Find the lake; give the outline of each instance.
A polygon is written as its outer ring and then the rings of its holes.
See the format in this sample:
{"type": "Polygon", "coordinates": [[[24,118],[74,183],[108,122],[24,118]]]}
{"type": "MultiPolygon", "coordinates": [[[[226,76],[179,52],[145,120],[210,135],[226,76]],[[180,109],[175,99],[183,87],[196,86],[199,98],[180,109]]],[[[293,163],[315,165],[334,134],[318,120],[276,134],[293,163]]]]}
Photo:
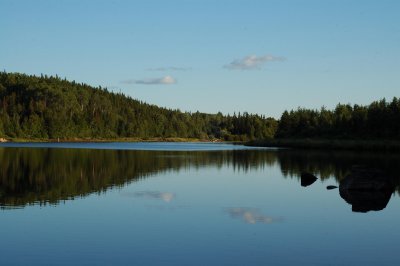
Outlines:
{"type": "Polygon", "coordinates": [[[400,236],[400,203],[398,190],[389,195],[386,202],[373,196],[367,201],[349,204],[352,200],[342,198],[338,189],[327,190],[328,185],[337,186],[354,165],[365,165],[385,170],[398,186],[399,182],[400,155],[396,154],[306,151],[252,148],[237,145],[205,143],[2,143],[0,147],[0,265],[296,265],[397,265],[400,236]],[[305,187],[300,177],[302,172],[311,172],[319,179],[305,187]]]}

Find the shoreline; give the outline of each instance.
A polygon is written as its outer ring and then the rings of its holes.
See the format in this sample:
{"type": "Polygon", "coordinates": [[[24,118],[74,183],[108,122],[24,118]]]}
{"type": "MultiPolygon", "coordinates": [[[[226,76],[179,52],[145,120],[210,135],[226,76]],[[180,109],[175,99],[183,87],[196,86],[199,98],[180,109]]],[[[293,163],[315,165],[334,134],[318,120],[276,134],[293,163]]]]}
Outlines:
{"type": "Polygon", "coordinates": [[[35,143],[96,143],[117,142],[199,142],[222,143],[227,143],[226,141],[218,139],[208,139],[186,138],[180,138],[176,137],[172,138],[139,138],[136,137],[132,138],[60,138],[52,139],[30,138],[0,138],[0,143],[24,143],[28,142],[35,143]]]}
{"type": "Polygon", "coordinates": [[[396,140],[352,140],[330,139],[274,139],[270,140],[258,140],[250,141],[243,144],[247,146],[258,147],[290,148],[293,149],[302,149],[337,150],[365,151],[379,151],[396,152],[400,152],[400,141],[396,140]]]}
{"type": "Polygon", "coordinates": [[[183,138],[139,138],[136,137],[132,138],[66,138],[60,139],[20,138],[0,138],[0,143],[84,143],[98,143],[121,142],[172,142],[181,143],[185,142],[190,143],[197,143],[201,142],[208,143],[223,143],[237,145],[243,145],[253,147],[288,148],[290,149],[309,150],[338,150],[361,151],[375,151],[400,152],[400,141],[396,140],[354,140],[332,139],[282,139],[260,140],[255,140],[244,142],[243,141],[237,142],[227,141],[219,139],[211,139],[183,138]]]}

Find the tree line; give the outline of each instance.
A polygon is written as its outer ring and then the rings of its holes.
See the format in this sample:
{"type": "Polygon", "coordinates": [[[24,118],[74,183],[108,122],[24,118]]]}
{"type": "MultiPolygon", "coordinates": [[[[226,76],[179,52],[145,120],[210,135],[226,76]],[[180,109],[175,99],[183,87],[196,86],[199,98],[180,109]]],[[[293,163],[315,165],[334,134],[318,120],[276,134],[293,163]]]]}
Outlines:
{"type": "Polygon", "coordinates": [[[175,138],[220,139],[230,141],[238,141],[297,138],[346,139],[379,139],[398,140],[400,136],[400,100],[395,97],[389,102],[384,99],[372,103],[366,106],[345,104],[338,104],[334,110],[327,110],[324,106],[319,110],[301,108],[283,112],[279,120],[261,115],[244,113],[230,115],[186,112],[159,107],[132,98],[121,93],[110,92],[105,88],[99,87],[95,88],[86,84],[46,75],[36,76],[8,72],[0,72],[0,137],[7,138],[47,139],[98,138],[175,138]]]}
{"type": "Polygon", "coordinates": [[[243,141],[255,139],[266,139],[274,137],[278,122],[275,119],[248,113],[229,115],[185,112],[160,107],[142,102],[120,93],[110,92],[105,88],[99,87],[95,88],[86,84],[68,81],[57,76],[36,76],[17,73],[8,73],[4,71],[0,73],[0,136],[6,138],[39,138],[43,139],[98,138],[116,138],[127,137],[150,138],[174,138],[172,137],[207,139],[221,139],[231,141],[243,141]]]}
{"type": "Polygon", "coordinates": [[[384,99],[373,102],[367,106],[344,104],[338,104],[334,110],[328,110],[324,107],[319,110],[315,110],[300,108],[296,110],[286,111],[281,116],[275,138],[316,138],[339,139],[375,139],[400,140],[400,100],[395,97],[389,102],[384,99]]]}

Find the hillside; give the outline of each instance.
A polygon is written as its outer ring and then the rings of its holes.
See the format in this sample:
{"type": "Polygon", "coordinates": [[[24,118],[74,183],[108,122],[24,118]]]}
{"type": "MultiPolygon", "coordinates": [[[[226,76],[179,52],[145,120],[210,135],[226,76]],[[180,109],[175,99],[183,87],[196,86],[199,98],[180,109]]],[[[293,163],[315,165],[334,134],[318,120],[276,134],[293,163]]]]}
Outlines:
{"type": "Polygon", "coordinates": [[[0,72],[0,137],[9,138],[41,139],[104,138],[116,138],[171,138],[175,137],[186,138],[236,140],[268,139],[274,136],[277,126],[276,120],[246,113],[237,115],[207,114],[198,112],[192,113],[162,108],[139,101],[120,93],[111,92],[104,88],[95,88],[88,85],[51,76],[35,76],[16,73],[0,72]]]}

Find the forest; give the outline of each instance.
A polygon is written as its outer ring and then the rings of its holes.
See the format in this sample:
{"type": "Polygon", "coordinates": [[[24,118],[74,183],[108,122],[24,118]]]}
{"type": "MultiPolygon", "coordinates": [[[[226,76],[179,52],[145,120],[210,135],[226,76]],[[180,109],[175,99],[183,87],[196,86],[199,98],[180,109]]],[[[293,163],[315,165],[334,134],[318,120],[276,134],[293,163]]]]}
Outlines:
{"type": "Polygon", "coordinates": [[[193,138],[205,140],[219,139],[229,141],[245,141],[255,139],[269,139],[273,137],[278,125],[275,119],[248,113],[228,115],[224,115],[220,113],[214,114],[184,112],[158,107],[132,98],[121,93],[110,92],[105,88],[99,87],[95,88],[85,84],[45,75],[37,76],[15,73],[8,73],[4,71],[0,73],[0,137],[8,139],[87,139],[102,138],[111,139],[135,137],[143,139],[152,138],[193,138]]]}
{"type": "Polygon", "coordinates": [[[342,139],[365,140],[400,140],[400,100],[395,97],[389,103],[384,99],[373,102],[367,106],[344,104],[338,104],[334,110],[328,110],[323,107],[319,110],[315,110],[300,108],[296,110],[286,111],[281,116],[275,137],[279,139],[292,138],[301,138],[342,139]]]}
{"type": "Polygon", "coordinates": [[[36,76],[17,73],[9,73],[0,71],[0,137],[8,139],[59,139],[63,140],[80,139],[109,139],[132,138],[146,139],[153,138],[163,139],[170,138],[191,138],[205,140],[246,141],[256,140],[307,139],[362,140],[392,140],[396,141],[400,139],[400,100],[396,97],[389,101],[382,99],[366,106],[345,104],[338,104],[334,110],[327,110],[324,106],[319,110],[300,108],[296,110],[284,111],[279,120],[261,115],[245,113],[229,115],[194,112],[185,112],[160,107],[143,102],[126,95],[109,91],[105,88],[99,87],[95,88],[86,84],[46,75],[36,76]]]}

